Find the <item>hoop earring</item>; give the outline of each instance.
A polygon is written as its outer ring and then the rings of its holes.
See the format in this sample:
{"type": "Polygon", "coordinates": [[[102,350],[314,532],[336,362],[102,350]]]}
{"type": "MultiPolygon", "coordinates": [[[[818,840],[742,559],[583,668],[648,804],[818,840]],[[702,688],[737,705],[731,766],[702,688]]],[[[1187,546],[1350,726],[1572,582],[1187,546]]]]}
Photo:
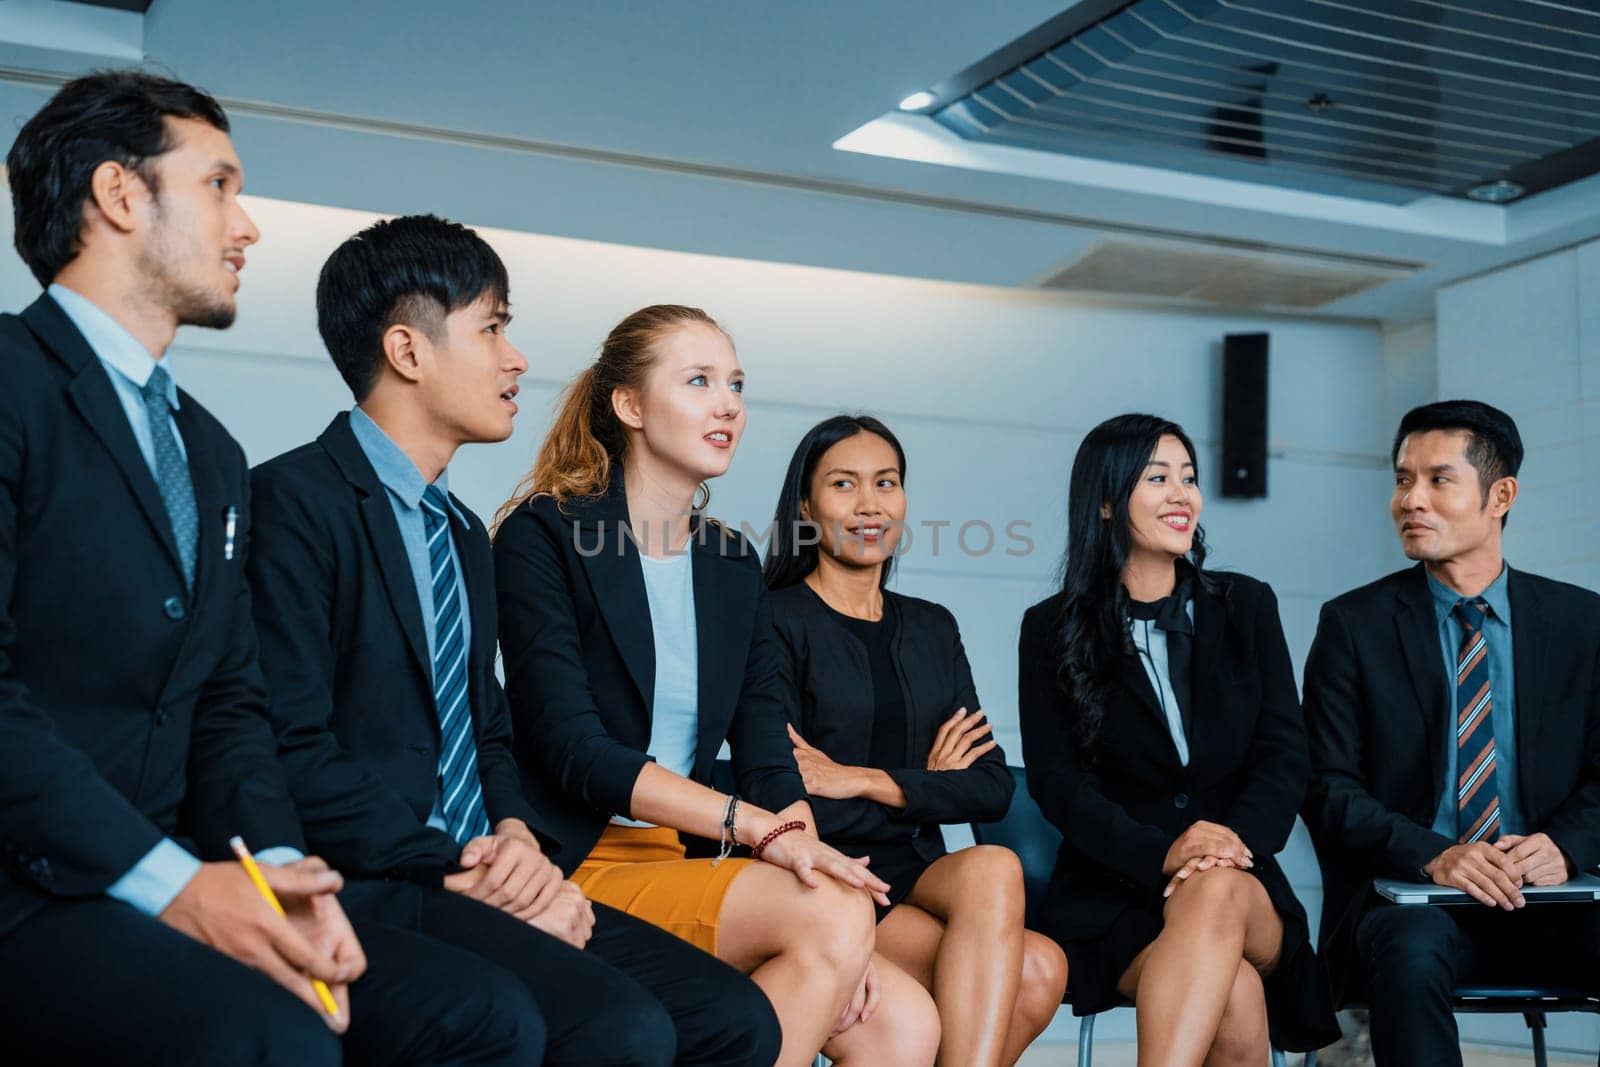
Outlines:
{"type": "Polygon", "coordinates": [[[711,490],[707,483],[702,482],[697,488],[692,509],[698,511],[703,511],[708,507],[711,497],[711,490]]]}

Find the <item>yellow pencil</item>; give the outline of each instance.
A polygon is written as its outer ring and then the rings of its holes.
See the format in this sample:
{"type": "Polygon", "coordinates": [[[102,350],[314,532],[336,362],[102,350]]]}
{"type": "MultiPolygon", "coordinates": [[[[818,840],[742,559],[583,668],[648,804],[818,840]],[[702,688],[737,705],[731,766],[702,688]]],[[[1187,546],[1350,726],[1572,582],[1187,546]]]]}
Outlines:
{"type": "MultiPolygon", "coordinates": [[[[239,836],[235,836],[230,839],[230,846],[251,880],[262,896],[279,915],[285,915],[284,910],[270,886],[266,881],[248,848],[239,836]]],[[[331,1017],[338,1019],[341,1014],[328,986],[320,979],[312,978],[311,983],[324,1007],[331,1017]]]]}

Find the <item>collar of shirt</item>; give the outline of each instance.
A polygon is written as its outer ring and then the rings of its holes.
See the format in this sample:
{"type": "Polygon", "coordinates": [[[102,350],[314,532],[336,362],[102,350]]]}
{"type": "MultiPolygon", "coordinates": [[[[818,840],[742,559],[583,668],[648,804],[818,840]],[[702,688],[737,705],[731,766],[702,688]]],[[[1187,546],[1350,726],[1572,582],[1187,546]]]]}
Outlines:
{"type": "MultiPolygon", "coordinates": [[[[47,291],[83,336],[102,363],[128,380],[138,389],[142,390],[158,364],[144,345],[111,316],[88,298],[58,283],[52,283],[47,291]]],[[[176,411],[180,405],[169,353],[162,362],[168,374],[167,397],[169,406],[176,411]]]]}
{"type": "MultiPolygon", "coordinates": [[[[1509,567],[1503,563],[1501,571],[1495,580],[1480,594],[1488,604],[1490,617],[1509,627],[1511,618],[1508,590],[1509,567]]],[[[1424,570],[1435,607],[1436,617],[1441,624],[1450,616],[1456,603],[1464,598],[1460,594],[1424,570]]]]}
{"type": "MultiPolygon", "coordinates": [[[[373,466],[381,483],[408,509],[418,510],[428,484],[412,460],[375,421],[357,405],[351,410],[350,424],[358,443],[373,466]]],[[[455,521],[464,527],[468,526],[466,518],[449,494],[447,470],[442,471],[434,483],[444,494],[455,521]]]]}

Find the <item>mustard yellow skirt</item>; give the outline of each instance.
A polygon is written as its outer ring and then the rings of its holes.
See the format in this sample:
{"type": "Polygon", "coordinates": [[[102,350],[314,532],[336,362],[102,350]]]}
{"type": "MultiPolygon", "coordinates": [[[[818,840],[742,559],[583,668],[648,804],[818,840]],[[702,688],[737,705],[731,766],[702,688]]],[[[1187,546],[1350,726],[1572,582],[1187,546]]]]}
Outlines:
{"type": "Polygon", "coordinates": [[[665,827],[634,827],[609,824],[593,849],[571,877],[589,899],[599,902],[657,926],[710,953],[716,953],[718,917],[732,880],[753,860],[730,858],[713,867],[711,859],[685,859],[685,848],[676,830],[665,827]]]}

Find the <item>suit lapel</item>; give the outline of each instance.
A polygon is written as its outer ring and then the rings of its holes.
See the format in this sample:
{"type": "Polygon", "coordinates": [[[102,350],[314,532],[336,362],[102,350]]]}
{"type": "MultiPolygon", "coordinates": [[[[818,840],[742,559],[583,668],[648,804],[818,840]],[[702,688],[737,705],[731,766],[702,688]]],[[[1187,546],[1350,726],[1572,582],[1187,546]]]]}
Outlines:
{"type": "Polygon", "coordinates": [[[420,602],[406,549],[387,493],[350,427],[348,413],[339,413],[317,440],[333,459],[359,498],[358,510],[392,606],[413,656],[425,677],[432,679],[432,667],[428,653],[420,602]]]}
{"type": "Polygon", "coordinates": [[[698,709],[697,771],[704,770],[699,764],[715,759],[743,685],[745,666],[742,654],[735,662],[728,662],[729,655],[749,648],[749,627],[756,616],[750,601],[760,593],[759,577],[723,559],[725,541],[720,527],[696,516],[697,527],[691,534],[690,549],[693,554],[693,578],[697,640],[698,709]]]}
{"type": "Polygon", "coordinates": [[[627,530],[627,511],[620,467],[613,468],[609,492],[586,507],[578,520],[577,547],[601,614],[646,709],[651,707],[654,691],[654,642],[641,563],[632,537],[627,530]]]}
{"type": "Polygon", "coordinates": [[[1415,707],[1422,717],[1427,739],[1428,755],[1433,777],[1437,781],[1443,774],[1442,728],[1449,715],[1450,695],[1442,667],[1443,661],[1436,619],[1423,565],[1419,564],[1403,577],[1397,596],[1397,606],[1394,618],[1396,637],[1406,664],[1408,677],[1416,699],[1415,707]]]}
{"type": "Polygon", "coordinates": [[[1227,622],[1225,605],[1203,587],[1196,578],[1193,585],[1194,633],[1189,673],[1189,698],[1187,706],[1182,704],[1184,725],[1189,744],[1191,768],[1198,762],[1201,749],[1218,734],[1216,724],[1222,714],[1219,665],[1223,652],[1223,639],[1227,622]]]}
{"type": "Polygon", "coordinates": [[[1526,796],[1529,782],[1533,781],[1540,770],[1533,762],[1543,711],[1543,685],[1547,664],[1546,652],[1552,641],[1548,620],[1535,587],[1518,572],[1512,569],[1508,576],[1508,595],[1510,599],[1515,702],[1514,711],[1520,791],[1526,796]]]}
{"type": "Polygon", "coordinates": [[[1159,698],[1150,679],[1140,654],[1137,651],[1120,656],[1120,678],[1124,685],[1150,713],[1160,725],[1163,732],[1168,732],[1166,718],[1160,707],[1159,698]]]}
{"type": "Polygon", "coordinates": [[[365,496],[360,503],[361,517],[391,602],[414,658],[426,677],[432,677],[420,604],[414,578],[392,505],[381,488],[365,496]]]}
{"type": "Polygon", "coordinates": [[[171,524],[157,486],[135,438],[125,410],[103,365],[82,335],[52,297],[43,295],[21,314],[22,319],[43,346],[75,374],[67,389],[73,404],[116,465],[145,518],[165,548],[169,561],[181,581],[183,570],[171,524]]]}

